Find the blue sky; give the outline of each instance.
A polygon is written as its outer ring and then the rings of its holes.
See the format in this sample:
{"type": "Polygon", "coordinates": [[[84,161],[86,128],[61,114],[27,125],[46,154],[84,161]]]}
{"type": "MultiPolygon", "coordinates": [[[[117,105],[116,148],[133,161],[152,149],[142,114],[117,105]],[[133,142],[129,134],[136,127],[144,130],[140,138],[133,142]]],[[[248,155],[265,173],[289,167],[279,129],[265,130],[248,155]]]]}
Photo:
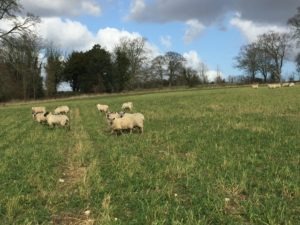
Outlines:
{"type": "MultiPolygon", "coordinates": [[[[297,0],[253,0],[249,1],[237,0],[106,0],[21,0],[25,10],[41,17],[42,21],[37,30],[42,37],[57,44],[61,48],[68,51],[77,50],[87,50],[97,43],[109,50],[116,45],[120,37],[146,37],[149,48],[153,51],[153,56],[170,51],[175,51],[187,57],[195,67],[201,62],[208,66],[210,79],[214,77],[218,68],[225,79],[229,75],[240,75],[244,73],[234,67],[234,59],[237,55],[241,46],[255,40],[258,35],[271,30],[280,32],[287,31],[286,20],[296,14],[296,9],[300,4],[297,0]]],[[[290,74],[295,70],[294,63],[286,63],[283,73],[290,74]]]]}

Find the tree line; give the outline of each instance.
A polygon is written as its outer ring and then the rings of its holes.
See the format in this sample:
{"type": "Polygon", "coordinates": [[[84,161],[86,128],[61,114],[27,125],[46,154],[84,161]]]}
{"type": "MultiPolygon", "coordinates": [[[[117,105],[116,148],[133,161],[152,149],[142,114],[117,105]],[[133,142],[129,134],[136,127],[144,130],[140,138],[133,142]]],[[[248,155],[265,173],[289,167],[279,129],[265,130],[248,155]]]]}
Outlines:
{"type": "MultiPolygon", "coordinates": [[[[53,43],[47,43],[35,34],[35,25],[39,22],[39,18],[27,13],[21,20],[18,16],[22,12],[22,8],[17,0],[2,0],[0,7],[0,21],[9,21],[12,25],[8,30],[0,30],[0,102],[12,99],[35,99],[43,97],[55,97],[58,93],[58,87],[61,82],[68,82],[75,93],[110,93],[145,88],[152,88],[168,86],[186,85],[190,87],[209,82],[207,74],[208,68],[204,63],[200,63],[196,69],[188,66],[188,61],[179,53],[171,51],[153,58],[149,57],[149,50],[145,47],[146,38],[122,38],[117,46],[110,52],[98,44],[86,51],[73,51],[65,57],[61,50],[53,43]]],[[[255,82],[262,77],[261,82],[277,82],[281,80],[281,70],[292,40],[300,45],[300,6],[297,13],[287,21],[293,31],[289,34],[283,33],[269,32],[259,36],[257,41],[244,46],[240,49],[239,55],[235,59],[235,66],[245,71],[247,82],[255,82]]],[[[300,72],[300,52],[295,60],[299,74],[300,72]]],[[[214,81],[216,83],[222,83],[226,81],[218,74],[214,81]]]]}

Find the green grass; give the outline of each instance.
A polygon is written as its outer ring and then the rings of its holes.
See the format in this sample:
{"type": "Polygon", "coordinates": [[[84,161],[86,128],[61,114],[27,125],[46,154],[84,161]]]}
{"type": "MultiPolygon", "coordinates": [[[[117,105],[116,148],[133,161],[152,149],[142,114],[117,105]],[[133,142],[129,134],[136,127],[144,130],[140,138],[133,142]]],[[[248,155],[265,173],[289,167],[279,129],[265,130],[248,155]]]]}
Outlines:
{"type": "Polygon", "coordinates": [[[300,223],[300,98],[300,86],[271,90],[262,87],[256,90],[248,88],[232,88],[204,90],[178,91],[137,95],[109,96],[45,102],[38,104],[14,104],[0,108],[0,224],[187,224],[288,224],[292,225],[300,223]],[[145,117],[145,134],[111,135],[104,116],[96,110],[96,103],[108,104],[112,110],[120,110],[121,104],[126,101],[133,101],[134,111],[143,113],[145,117]],[[70,108],[71,131],[61,128],[50,128],[32,121],[30,112],[33,105],[43,105],[52,110],[58,105],[67,104],[70,108]],[[87,210],[92,212],[88,216],[83,213],[87,210]]]}

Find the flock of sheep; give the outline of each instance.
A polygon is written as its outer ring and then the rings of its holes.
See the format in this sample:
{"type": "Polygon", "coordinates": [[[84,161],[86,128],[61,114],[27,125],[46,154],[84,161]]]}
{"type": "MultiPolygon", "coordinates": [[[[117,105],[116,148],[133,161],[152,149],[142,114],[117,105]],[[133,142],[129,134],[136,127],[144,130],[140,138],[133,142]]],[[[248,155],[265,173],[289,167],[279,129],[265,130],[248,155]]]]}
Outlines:
{"type": "Polygon", "coordinates": [[[133,107],[133,103],[131,102],[125,102],[127,103],[123,103],[121,109],[123,110],[120,112],[110,112],[109,110],[109,106],[107,105],[97,104],[96,106],[98,110],[106,115],[106,119],[111,130],[111,133],[121,133],[126,130],[130,130],[129,131],[131,134],[134,128],[140,129],[139,130],[142,134],[144,130],[144,115],[140,113],[128,113],[132,111],[133,107]]]}
{"type": "MultiPolygon", "coordinates": [[[[289,83],[282,83],[268,84],[268,88],[271,89],[279,88],[284,87],[291,87],[295,86],[295,83],[291,82],[289,83]]],[[[258,89],[259,84],[258,86],[258,84],[253,84],[251,87],[254,89],[258,89]]]]}
{"type": "MultiPolygon", "coordinates": [[[[97,104],[96,106],[98,110],[106,115],[106,119],[111,130],[111,133],[117,133],[115,134],[121,133],[126,130],[131,133],[135,129],[139,129],[140,133],[143,133],[144,129],[144,115],[140,113],[131,113],[133,108],[133,102],[127,102],[122,104],[122,112],[110,112],[108,105],[97,104]]],[[[40,123],[47,123],[51,127],[56,125],[64,127],[68,126],[70,129],[70,123],[69,119],[67,115],[70,110],[68,106],[60,106],[55,109],[53,113],[51,112],[47,112],[45,107],[40,106],[38,107],[32,107],[32,118],[40,123]]]]}
{"type": "Polygon", "coordinates": [[[63,127],[64,127],[70,124],[68,116],[66,115],[70,110],[68,106],[61,106],[57,107],[54,111],[54,113],[51,112],[47,112],[45,107],[40,107],[42,106],[38,107],[32,107],[32,118],[38,122],[41,123],[46,123],[51,127],[56,126],[54,125],[59,125],[63,127]]]}

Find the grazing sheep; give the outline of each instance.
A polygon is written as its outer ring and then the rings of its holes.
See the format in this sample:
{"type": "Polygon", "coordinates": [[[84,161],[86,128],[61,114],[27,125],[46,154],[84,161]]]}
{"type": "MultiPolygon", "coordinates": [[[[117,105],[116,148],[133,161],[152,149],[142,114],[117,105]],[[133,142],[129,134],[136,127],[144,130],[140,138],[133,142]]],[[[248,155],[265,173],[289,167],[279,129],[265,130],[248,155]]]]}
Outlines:
{"type": "Polygon", "coordinates": [[[284,83],[283,82],[282,87],[289,87],[289,83],[284,83]]]}
{"type": "Polygon", "coordinates": [[[66,114],[70,111],[68,106],[61,106],[57,107],[54,111],[54,114],[66,114]]]}
{"type": "Polygon", "coordinates": [[[101,112],[103,112],[107,113],[108,111],[109,106],[108,105],[104,105],[98,104],[96,105],[97,109],[101,112]]]}
{"type": "Polygon", "coordinates": [[[54,125],[58,125],[65,126],[69,124],[69,118],[65,115],[57,115],[47,112],[44,115],[46,118],[48,125],[52,127],[54,125]]]}
{"type": "Polygon", "coordinates": [[[132,111],[133,107],[133,103],[131,102],[125,102],[127,103],[123,103],[121,108],[123,108],[121,109],[125,111],[126,110],[132,111]]]}
{"type": "Polygon", "coordinates": [[[291,82],[290,84],[289,82],[289,87],[291,87],[295,86],[295,83],[291,82]]]}
{"type": "Polygon", "coordinates": [[[111,133],[116,132],[121,132],[122,134],[122,130],[130,130],[130,133],[132,133],[133,128],[137,127],[139,128],[141,133],[143,133],[144,123],[144,117],[141,113],[129,114],[125,113],[123,117],[117,118],[113,118],[111,121],[111,133]]]}
{"type": "Polygon", "coordinates": [[[35,118],[35,114],[40,113],[45,113],[46,112],[46,108],[44,107],[32,107],[32,117],[35,118]]]}
{"type": "Polygon", "coordinates": [[[268,84],[268,87],[271,89],[280,88],[281,86],[281,84],[279,83],[277,84],[268,84]]]}
{"type": "Polygon", "coordinates": [[[258,84],[253,84],[252,87],[254,89],[258,89],[258,84]]]}
{"type": "Polygon", "coordinates": [[[47,122],[47,119],[44,113],[38,113],[34,114],[34,117],[37,122],[42,123],[47,122]]]}

